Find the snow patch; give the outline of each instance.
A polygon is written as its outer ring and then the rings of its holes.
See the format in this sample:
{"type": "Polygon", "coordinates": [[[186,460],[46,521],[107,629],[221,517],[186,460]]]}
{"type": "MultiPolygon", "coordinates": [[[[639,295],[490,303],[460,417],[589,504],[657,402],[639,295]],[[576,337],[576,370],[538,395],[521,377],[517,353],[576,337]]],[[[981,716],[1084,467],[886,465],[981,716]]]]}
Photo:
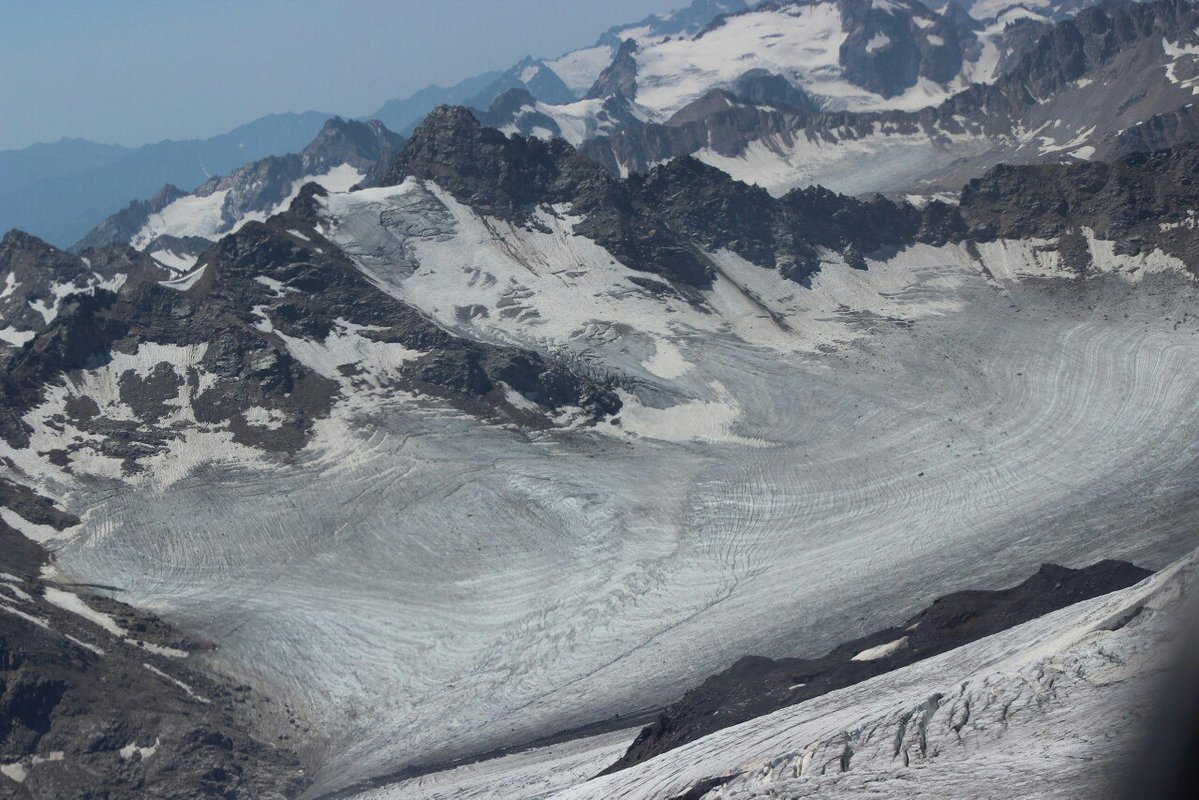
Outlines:
{"type": "Polygon", "coordinates": [[[53,526],[27,521],[16,512],[4,507],[0,507],[0,519],[10,527],[20,532],[32,541],[42,544],[67,538],[72,534],[56,530],[53,526]]]}
{"type": "Polygon", "coordinates": [[[141,759],[145,759],[154,755],[157,751],[161,743],[160,738],[156,737],[155,743],[151,746],[141,747],[134,741],[120,749],[118,753],[123,760],[130,760],[136,755],[141,759]]]}
{"type": "Polygon", "coordinates": [[[173,684],[182,690],[192,699],[203,704],[209,704],[211,700],[197,694],[190,685],[169,675],[151,664],[147,663],[143,663],[144,668],[163,679],[173,684]]]}
{"type": "Polygon", "coordinates": [[[154,239],[162,235],[181,237],[197,237],[211,239],[222,227],[222,209],[229,190],[225,189],[203,196],[189,195],[176,199],[161,210],[149,216],[141,229],[131,239],[130,244],[137,249],[143,249],[154,239]]]}
{"type": "Polygon", "coordinates": [[[764,447],[768,444],[765,440],[734,434],[731,429],[741,415],[741,404],[729,393],[723,384],[714,381],[708,386],[714,396],[711,400],[697,399],[664,408],[645,406],[638,397],[620,389],[616,390],[622,402],[618,425],[613,421],[604,423],[598,429],[613,434],[624,434],[670,442],[683,442],[690,441],[734,444],[753,447],[764,447]]]}
{"type": "Polygon", "coordinates": [[[863,650],[852,657],[851,661],[867,661],[876,660],[887,657],[907,647],[908,639],[906,636],[896,640],[863,650]]]}
{"type": "Polygon", "coordinates": [[[338,319],[325,339],[319,342],[292,337],[277,330],[273,332],[284,341],[290,354],[303,364],[325,377],[342,382],[348,380],[340,368],[350,366],[357,367],[370,382],[380,387],[397,373],[402,365],[424,354],[397,343],[382,342],[368,338],[361,334],[383,329],[372,326],[363,326],[338,319]]]}
{"type": "Polygon", "coordinates": [[[160,249],[150,253],[150,257],[162,266],[174,272],[185,272],[195,266],[198,260],[198,256],[191,254],[178,254],[173,251],[164,249],[160,249]]]}
{"type": "Polygon", "coordinates": [[[59,608],[77,615],[98,626],[114,636],[121,638],[125,637],[127,633],[111,616],[93,609],[75,594],[47,585],[44,589],[44,596],[47,601],[59,608]]]}
{"type": "MultiPolygon", "coordinates": [[[[873,53],[886,48],[891,44],[891,40],[886,34],[879,32],[874,35],[868,42],[865,47],[865,51],[869,53],[873,53]]],[[[935,37],[929,37],[930,41],[935,37]]]]}
{"type": "Polygon", "coordinates": [[[5,285],[2,291],[0,289],[0,301],[12,295],[19,286],[20,285],[17,281],[13,272],[8,272],[5,277],[5,285]]]}
{"type": "Polygon", "coordinates": [[[160,281],[158,285],[177,291],[187,291],[204,275],[207,265],[205,264],[189,274],[167,281],[160,281]]]}
{"type": "Polygon", "coordinates": [[[0,340],[17,347],[21,347],[26,343],[32,340],[37,335],[35,331],[21,331],[12,326],[0,328],[0,340]]]}
{"type": "Polygon", "coordinates": [[[284,414],[276,409],[271,409],[260,407],[252,407],[244,412],[243,416],[247,424],[273,430],[281,428],[286,418],[284,414]]]}
{"type": "Polygon", "coordinates": [[[645,368],[657,376],[668,379],[674,379],[680,377],[694,366],[686,360],[677,344],[669,340],[659,338],[654,341],[655,352],[652,357],[641,363],[645,368]]]}

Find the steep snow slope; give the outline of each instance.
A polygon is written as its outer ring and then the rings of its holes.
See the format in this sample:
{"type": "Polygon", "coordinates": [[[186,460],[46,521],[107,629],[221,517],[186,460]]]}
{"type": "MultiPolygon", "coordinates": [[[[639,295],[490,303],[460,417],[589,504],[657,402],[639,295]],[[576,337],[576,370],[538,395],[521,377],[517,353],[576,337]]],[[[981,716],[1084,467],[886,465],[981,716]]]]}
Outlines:
{"type": "Polygon", "coordinates": [[[304,175],[289,182],[282,200],[264,209],[251,211],[239,216],[231,222],[224,218],[223,213],[230,189],[215,189],[208,193],[201,190],[174,201],[158,212],[151,214],[130,241],[131,246],[142,249],[159,237],[168,236],[181,238],[196,237],[214,241],[224,234],[234,232],[250,221],[261,221],[288,208],[305,183],[315,183],[330,191],[345,192],[365,177],[365,173],[347,163],[332,168],[321,174],[304,175]]]}
{"type": "Polygon", "coordinates": [[[728,798],[836,796],[841,797],[889,796],[1052,797],[1104,796],[1115,793],[1140,746],[1140,740],[1167,686],[1163,680],[1178,654],[1174,644],[1189,621],[1199,560],[1191,555],[1138,586],[1068,608],[1037,621],[872,681],[734,728],[637,768],[561,793],[559,797],[658,797],[708,775],[737,772],[737,777],[704,797],[728,798]]]}
{"type": "MultiPolygon", "coordinates": [[[[412,180],[402,186],[329,196],[317,225],[345,247],[372,281],[461,333],[545,349],[590,348],[581,363],[627,375],[620,418],[596,429],[537,434],[491,426],[407,394],[353,390],[294,460],[208,449],[191,467],[119,479],[104,466],[92,482],[73,483],[24,457],[19,462],[85,517],[78,536],[60,546],[63,573],[125,588],[126,599],[163,611],[223,643],[215,662],[283,693],[325,739],[316,785],[328,789],[415,762],[435,762],[671,699],[682,682],[708,674],[744,652],[783,653],[798,639],[820,650],[859,626],[901,618],[933,594],[956,588],[1010,582],[1044,559],[1075,565],[1112,555],[1159,567],[1188,547],[1199,510],[1192,497],[1199,342],[1195,335],[1193,282],[1171,258],[1118,256],[1100,242],[1093,247],[1096,275],[1080,280],[1034,242],[909,248],[860,272],[831,257],[810,290],[722,251],[715,286],[689,298],[627,280],[630,273],[572,230],[569,215],[545,213],[533,231],[479,215],[412,180]]],[[[193,356],[161,354],[184,373],[193,356]]],[[[315,354],[300,348],[295,355],[320,370],[315,354]]]]}
{"type": "MultiPolygon", "coordinates": [[[[812,95],[823,98],[827,107],[857,110],[880,108],[918,108],[935,103],[966,83],[940,85],[930,79],[917,80],[898,96],[857,84],[848,75],[842,52],[854,49],[848,42],[857,22],[836,2],[786,4],[732,15],[694,39],[678,38],[644,47],[636,53],[636,102],[656,119],[663,120],[712,88],[724,87],[752,68],[783,76],[812,95]]],[[[939,18],[919,3],[891,5],[914,16],[913,27],[922,33],[939,18]]],[[[872,32],[860,46],[867,57],[897,46],[885,32],[872,32]]],[[[994,75],[981,73],[978,78],[992,80],[994,75]]],[[[891,7],[874,7],[885,13],[891,7]]]]}
{"type": "Polygon", "coordinates": [[[688,6],[663,14],[651,15],[636,23],[614,27],[605,32],[593,46],[570,51],[554,59],[542,60],[541,64],[555,73],[559,79],[579,97],[585,95],[606,68],[610,65],[622,42],[630,39],[642,47],[651,46],[678,37],[689,38],[699,33],[719,15],[739,13],[750,5],[743,0],[694,0],[688,6]]]}
{"type": "Polygon", "coordinates": [[[655,26],[641,26],[618,32],[624,43],[619,48],[611,44],[570,54],[559,60],[562,70],[577,81],[584,67],[593,67],[606,52],[609,63],[596,75],[584,99],[573,103],[553,102],[533,91],[525,107],[513,107],[509,98],[495,101],[507,107],[495,124],[538,135],[592,138],[613,129],[600,115],[602,109],[612,116],[611,105],[598,106],[595,101],[620,99],[627,107],[617,124],[663,123],[713,90],[734,88],[747,74],[771,75],[788,83],[827,110],[918,109],[938,103],[972,83],[993,82],[1013,60],[1006,25],[1016,19],[1046,19],[1025,9],[1004,11],[1003,19],[978,24],[954,5],[937,12],[915,1],[876,3],[871,0],[824,0],[764,4],[719,16],[707,27],[665,35],[655,26]],[[562,131],[543,125],[538,132],[538,120],[553,119],[562,131]]]}
{"type": "Polygon", "coordinates": [[[612,751],[612,741],[629,741],[628,731],[553,746],[430,775],[355,795],[362,800],[408,800],[453,797],[668,798],[709,783],[703,798],[888,797],[1055,797],[1106,796],[1130,768],[1176,652],[1174,644],[1193,601],[1198,560],[1193,553],[1137,586],[1073,606],[942,655],[712,735],[625,771],[594,779],[586,771],[612,751]]]}

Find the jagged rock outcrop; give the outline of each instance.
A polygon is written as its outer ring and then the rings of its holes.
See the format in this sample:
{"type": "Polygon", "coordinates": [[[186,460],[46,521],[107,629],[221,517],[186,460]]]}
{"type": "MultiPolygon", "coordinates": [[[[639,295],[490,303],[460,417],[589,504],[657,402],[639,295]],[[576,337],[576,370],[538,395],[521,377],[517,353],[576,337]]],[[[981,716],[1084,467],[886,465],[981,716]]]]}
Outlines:
{"type": "Polygon", "coordinates": [[[920,214],[912,207],[879,197],[866,201],[841,196],[820,187],[793,191],[780,199],[772,198],[765,190],[735,181],[723,172],[686,156],[651,170],[645,177],[630,177],[630,182],[645,204],[658,210],[673,228],[695,239],[710,251],[726,247],[758,265],[776,269],[787,278],[805,283],[820,267],[821,251],[850,252],[859,254],[912,241],[921,225],[920,214]]]}
{"type": "Polygon", "coordinates": [[[636,40],[628,39],[621,43],[610,65],[602,72],[586,95],[584,99],[597,99],[614,96],[632,99],[637,94],[637,65],[634,56],[638,48],[636,40]]]}
{"type": "Polygon", "coordinates": [[[1189,104],[1173,111],[1155,115],[1132,127],[1121,132],[1112,148],[1112,157],[1120,157],[1133,152],[1146,152],[1165,149],[1176,145],[1199,141],[1199,107],[1189,104]]]}
{"type": "Polygon", "coordinates": [[[840,48],[839,57],[846,79],[856,85],[887,98],[898,96],[922,78],[940,84],[949,83],[961,72],[966,51],[977,46],[975,30],[981,26],[955,3],[948,3],[944,15],[935,13],[918,3],[903,4],[899,3],[878,7],[870,0],[837,0],[846,37],[840,48]]]}
{"type": "Polygon", "coordinates": [[[129,273],[149,268],[139,254],[118,250],[93,259],[83,260],[21,231],[14,230],[7,233],[0,242],[0,354],[7,347],[20,346],[45,329],[56,317],[65,298],[71,294],[90,293],[100,288],[112,289],[122,285],[129,273]]]}
{"type": "Polygon", "coordinates": [[[1090,254],[1083,240],[1084,228],[1095,238],[1115,242],[1116,253],[1137,255],[1158,249],[1183,261],[1192,271],[1199,266],[1199,248],[1194,235],[1199,204],[1199,145],[1189,145],[1150,153],[1135,153],[1114,162],[1089,162],[1067,165],[999,166],[964,187],[957,213],[963,238],[986,240],[997,238],[1062,238],[1062,252],[1085,266],[1090,254]]]}
{"type": "Polygon", "coordinates": [[[435,181],[460,201],[484,213],[515,221],[527,221],[527,210],[535,204],[569,204],[572,213],[582,218],[574,230],[603,246],[626,265],[637,270],[658,273],[685,284],[700,286],[710,281],[710,267],[696,249],[661,223],[654,211],[638,202],[625,185],[561,140],[542,141],[534,138],[508,137],[493,129],[483,127],[466,108],[444,107],[431,113],[405,146],[382,182],[395,185],[408,176],[435,181]]]}
{"type": "MultiPolygon", "coordinates": [[[[934,201],[923,209],[881,197],[855,200],[820,187],[794,190],[778,198],[687,156],[622,181],[608,177],[561,142],[506,136],[479,125],[466,111],[444,108],[414,138],[387,179],[394,183],[409,174],[436,181],[462,202],[490,215],[524,221],[533,205],[565,204],[584,219],[575,229],[599,242],[632,268],[658,272],[662,259],[646,248],[649,266],[611,235],[615,230],[647,231],[647,240],[666,243],[671,253],[687,252],[688,242],[710,251],[726,247],[760,266],[776,269],[791,279],[803,282],[819,269],[823,253],[849,254],[853,263],[862,263],[862,255],[919,241],[932,243],[1009,238],[1078,236],[1085,226],[1100,238],[1120,240],[1121,252],[1136,254],[1157,248],[1195,265],[1197,255],[1186,236],[1192,224],[1188,211],[1199,207],[1190,173],[1195,169],[1196,146],[1129,156],[1115,163],[1085,162],[1054,165],[998,166],[967,185],[957,207],[934,201]]],[[[689,273],[663,272],[688,284],[689,273]]]]}
{"type": "MultiPolygon", "coordinates": [[[[804,112],[818,111],[819,107],[803,89],[794,85],[783,77],[763,69],[754,69],[745,73],[736,80],[729,89],[729,94],[741,101],[753,104],[773,106],[778,108],[804,112]]],[[[672,121],[677,123],[687,109],[682,109],[672,117],[672,121]]],[[[696,107],[694,103],[687,108],[696,107]]]]}
{"type": "MultiPolygon", "coordinates": [[[[393,372],[371,378],[443,399],[474,414],[514,416],[536,425],[536,416],[512,407],[499,383],[503,383],[549,411],[569,404],[597,417],[616,411],[620,404],[611,390],[537,354],[476,343],[450,335],[415,310],[374,287],[342,253],[315,232],[312,204],[321,190],[312,185],[277,226],[253,223],[212,247],[187,287],[172,286],[143,276],[119,290],[67,295],[57,318],[25,348],[13,354],[0,379],[7,401],[0,413],[0,435],[11,447],[27,447],[30,427],[21,417],[44,400],[46,389],[74,370],[100,367],[119,354],[133,355],[144,341],[202,352],[195,364],[162,363],[150,380],[131,372],[120,377],[122,397],[138,421],[118,423],[99,415],[94,403],[75,402],[72,423],[96,438],[70,445],[60,458],[69,460],[74,450],[98,447],[136,473],[140,459],[160,453],[191,430],[229,430],[235,442],[269,452],[293,452],[305,444],[315,421],[328,415],[333,403],[349,389],[298,360],[287,342],[297,340],[320,343],[356,327],[365,341],[414,354],[393,372]],[[167,412],[182,403],[191,410],[195,422],[182,425],[167,412]],[[254,424],[259,415],[271,419],[270,425],[254,424]]],[[[26,250],[59,260],[61,269],[80,269],[83,260],[14,233],[8,237],[26,250]]],[[[352,370],[342,375],[352,385],[355,379],[352,370]]],[[[92,259],[108,254],[92,251],[92,259]]]]}

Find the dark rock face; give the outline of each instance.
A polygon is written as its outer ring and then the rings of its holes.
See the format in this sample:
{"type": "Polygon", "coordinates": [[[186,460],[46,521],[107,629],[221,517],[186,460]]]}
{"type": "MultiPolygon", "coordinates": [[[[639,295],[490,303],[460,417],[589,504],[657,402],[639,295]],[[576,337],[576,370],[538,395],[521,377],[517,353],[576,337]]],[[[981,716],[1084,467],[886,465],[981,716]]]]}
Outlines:
{"type": "Polygon", "coordinates": [[[1199,142],[1199,107],[1189,104],[1173,111],[1155,115],[1120,133],[1112,149],[1112,156],[1119,157],[1135,152],[1149,152],[1192,142],[1199,142]]]}
{"type": "Polygon", "coordinates": [[[696,249],[665,226],[653,210],[638,203],[625,185],[562,141],[507,137],[495,130],[483,127],[466,108],[443,107],[430,114],[409,140],[383,182],[396,185],[409,175],[435,181],[460,201],[486,214],[521,223],[530,222],[529,211],[537,204],[571,203],[573,213],[584,217],[575,231],[599,243],[626,265],[637,270],[658,273],[684,284],[701,287],[710,281],[710,264],[696,249]]]}
{"type": "Polygon", "coordinates": [[[1087,162],[1068,165],[999,166],[964,187],[958,212],[965,237],[975,239],[1050,237],[1078,234],[1083,226],[1093,229],[1097,238],[1119,242],[1117,252],[1134,255],[1158,248],[1181,259],[1192,271],[1199,266],[1199,244],[1195,242],[1193,210],[1199,209],[1199,145],[1191,145],[1148,153],[1135,153],[1115,162],[1087,162]]]}
{"type": "MultiPolygon", "coordinates": [[[[310,369],[293,357],[279,333],[320,343],[341,323],[371,327],[361,335],[378,342],[399,344],[419,353],[386,379],[397,387],[441,398],[466,411],[488,418],[514,419],[535,426],[547,424],[544,416],[514,408],[507,400],[501,381],[549,411],[570,404],[598,418],[618,410],[621,404],[609,386],[572,373],[566,366],[529,351],[479,344],[450,334],[410,307],[375,288],[343,254],[315,231],[317,186],[311,185],[276,224],[253,223],[215,244],[202,263],[203,274],[188,291],[177,291],[136,273],[119,292],[68,295],[53,323],[0,366],[0,436],[10,447],[26,447],[30,430],[22,416],[42,402],[48,385],[62,382],[69,374],[110,363],[116,354],[136,352],[140,342],[205,348],[195,369],[162,362],[145,375],[119,375],[120,395],[138,419],[122,423],[104,417],[81,396],[67,410],[75,427],[94,436],[90,443],[74,442],[59,458],[69,460],[75,449],[94,447],[121,461],[126,472],[137,472],[141,458],[159,453],[188,434],[189,425],[162,421],[180,403],[193,409],[198,430],[229,429],[235,442],[275,453],[294,452],[305,445],[315,421],[328,415],[342,391],[337,382],[310,369]],[[277,422],[268,428],[248,423],[249,413],[268,413],[277,422]],[[306,241],[287,231],[308,230],[306,241]],[[285,288],[278,293],[266,284],[275,281],[285,288]],[[212,379],[200,382],[198,369],[212,379]]],[[[12,250],[51,260],[63,269],[80,269],[82,260],[15,233],[8,238],[12,250]]],[[[130,251],[127,247],[90,252],[94,261],[130,251]]],[[[605,182],[612,179],[593,166],[605,182]]]]}
{"type": "Polygon", "coordinates": [[[871,0],[838,0],[847,37],[840,49],[839,59],[849,82],[887,98],[899,95],[923,77],[938,83],[949,82],[961,72],[965,51],[976,44],[977,22],[954,4],[949,4],[946,15],[936,14],[918,3],[887,9],[875,8],[871,0]]]}
{"type": "Polygon", "coordinates": [[[776,269],[792,280],[805,282],[820,268],[820,248],[840,252],[873,252],[885,245],[895,246],[912,241],[920,226],[920,213],[910,206],[897,204],[881,197],[866,201],[845,197],[819,187],[793,191],[781,199],[772,198],[765,190],[735,181],[721,171],[685,156],[653,169],[644,178],[635,176],[629,180],[645,204],[657,209],[674,229],[694,239],[708,249],[727,248],[760,266],[776,269]]]}
{"type": "MultiPolygon", "coordinates": [[[[966,186],[959,207],[936,202],[922,209],[881,197],[854,200],[819,187],[794,190],[779,199],[686,156],[622,181],[608,177],[562,142],[508,137],[480,126],[466,111],[446,108],[430,119],[431,124],[418,130],[387,179],[393,183],[410,174],[434,180],[461,201],[486,214],[527,223],[529,210],[536,205],[564,203],[585,218],[576,229],[604,246],[625,263],[691,285],[703,285],[688,278],[696,273],[660,269],[669,254],[728,248],[761,267],[777,269],[788,278],[805,283],[820,267],[822,255],[833,252],[864,266],[864,255],[921,241],[933,244],[974,239],[1077,236],[1085,225],[1101,238],[1121,240],[1122,252],[1138,253],[1156,246],[1194,266],[1199,260],[1188,234],[1187,210],[1198,208],[1194,181],[1196,145],[1128,157],[1116,163],[1086,162],[1053,165],[999,166],[966,186]],[[612,236],[621,230],[645,237],[629,245],[612,236]]],[[[747,113],[782,119],[799,112],[764,111],[737,106],[730,97],[714,94],[711,101],[725,103],[728,118],[747,113]]]]}
{"type": "Polygon", "coordinates": [[[305,174],[319,173],[340,165],[346,164],[365,170],[367,182],[383,171],[403,145],[404,137],[389,130],[378,120],[360,122],[334,117],[328,121],[322,130],[300,154],[305,174]]]}
{"type": "Polygon", "coordinates": [[[739,156],[751,141],[777,134],[803,134],[813,120],[822,117],[818,113],[775,108],[768,109],[743,101],[724,90],[716,90],[703,96],[677,112],[664,124],[645,123],[620,127],[608,134],[586,140],[579,151],[614,174],[645,172],[654,164],[679,156],[692,154],[708,146],[721,155],[739,156]]]}
{"type": "Polygon", "coordinates": [[[814,112],[819,110],[819,106],[800,88],[792,84],[782,76],[773,74],[763,69],[755,69],[747,72],[738,78],[730,88],[729,92],[733,97],[751,104],[773,106],[777,108],[803,112],[814,112]]]}
{"type": "MultiPolygon", "coordinates": [[[[83,260],[20,231],[14,230],[7,233],[0,242],[0,329],[10,328],[24,332],[40,332],[48,326],[47,315],[53,318],[67,293],[91,293],[98,284],[120,275],[147,268],[138,254],[115,251],[101,258],[83,260]]],[[[6,342],[0,339],[0,353],[5,348],[6,342]]]]}
{"type": "Polygon", "coordinates": [[[611,64],[603,70],[593,85],[584,96],[588,99],[602,98],[612,96],[632,98],[636,95],[637,86],[636,82],[637,66],[634,56],[638,48],[635,40],[627,39],[621,43],[611,64]]]}
{"type": "Polygon", "coordinates": [[[612,390],[571,373],[563,366],[534,353],[511,348],[487,346],[452,335],[409,306],[376,289],[343,254],[313,231],[308,234],[311,240],[324,242],[321,250],[284,232],[288,228],[311,224],[314,199],[321,191],[312,185],[288,214],[280,216],[278,227],[254,224],[220,243],[215,264],[214,292],[251,295],[255,307],[286,335],[322,340],[338,320],[375,329],[363,334],[378,342],[395,343],[426,354],[404,365],[396,376],[398,385],[441,397],[467,410],[489,416],[502,404],[498,381],[504,381],[531,400],[553,410],[565,405],[576,405],[598,417],[620,408],[612,390]],[[278,281],[289,290],[278,296],[254,279],[263,277],[278,281]]]}
{"type": "Polygon", "coordinates": [[[844,644],[822,657],[811,659],[792,658],[776,659],[747,656],[690,691],[641,732],[624,756],[604,772],[611,772],[636,764],[713,732],[899,668],[1012,627],[1068,605],[1127,587],[1149,576],[1150,572],[1125,562],[1105,561],[1077,570],[1047,564],[1018,586],[998,591],[964,591],[937,598],[927,609],[903,623],[844,644]],[[855,659],[860,653],[891,644],[876,657],[855,659]]]}
{"type": "Polygon", "coordinates": [[[115,424],[103,418],[82,418],[76,423],[102,438],[109,455],[120,458],[128,471],[135,471],[138,458],[161,451],[166,443],[185,434],[178,426],[156,426],[168,387],[173,387],[169,397],[192,404],[201,423],[232,425],[236,439],[243,412],[254,405],[277,410],[288,419],[278,429],[260,434],[253,443],[274,450],[296,449],[302,442],[314,416],[327,414],[334,387],[295,361],[281,344],[266,340],[231,302],[198,303],[196,296],[164,288],[153,280],[132,280],[118,294],[106,291],[68,297],[54,323],[8,361],[0,378],[6,402],[0,414],[0,436],[12,447],[26,446],[28,427],[20,416],[43,400],[46,385],[76,370],[91,369],[109,362],[115,352],[134,353],[142,341],[181,345],[211,343],[201,365],[219,379],[216,384],[201,392],[197,375],[175,375],[171,364],[162,365],[170,374],[160,374],[153,393],[136,392],[142,424],[115,424]],[[263,375],[261,365],[269,361],[271,369],[263,375]]]}
{"type": "MultiPolygon", "coordinates": [[[[237,685],[203,666],[204,643],[187,639],[154,616],[73,586],[56,586],[39,575],[49,559],[45,551],[0,520],[0,768],[0,795],[31,800],[58,800],[215,797],[277,799],[297,797],[307,784],[297,755],[288,748],[288,739],[301,731],[303,723],[295,722],[294,730],[274,729],[263,720],[285,714],[248,686],[237,685]],[[46,589],[71,592],[94,611],[106,615],[125,632],[121,637],[46,600],[46,589]],[[191,654],[184,660],[157,648],[183,649],[191,654]]],[[[16,512],[28,518],[27,509],[40,506],[39,518],[67,522],[65,516],[44,498],[28,499],[16,512]]],[[[0,503],[11,508],[7,498],[0,495],[0,503]]]]}

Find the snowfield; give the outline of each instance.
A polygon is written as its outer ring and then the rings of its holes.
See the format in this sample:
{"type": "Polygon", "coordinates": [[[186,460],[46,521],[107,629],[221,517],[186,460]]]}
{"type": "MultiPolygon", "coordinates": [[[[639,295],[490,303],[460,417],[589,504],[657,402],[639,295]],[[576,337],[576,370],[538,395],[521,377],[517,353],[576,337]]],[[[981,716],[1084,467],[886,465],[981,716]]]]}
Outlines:
{"type": "MultiPolygon", "coordinates": [[[[194,655],[270,691],[316,732],[312,796],[415,764],[441,763],[663,703],[744,653],[813,655],[851,636],[898,622],[945,591],[1015,584],[1046,560],[1076,567],[1112,556],[1159,569],[1194,548],[1199,427],[1199,352],[1193,279],[1165,256],[1134,260],[1092,240],[1093,274],[1074,276],[1030,241],[978,248],[915,246],[852,269],[833,254],[808,289],[726,252],[714,253],[716,284],[692,298],[649,291],[593,242],[574,235],[570,208],[543,209],[533,229],[479,216],[430,184],[403,185],[327,196],[320,226],[376,285],[465,336],[554,352],[587,371],[618,377],[626,409],[605,424],[537,432],[495,425],[368,381],[342,384],[343,397],[305,451],[285,459],[232,443],[224,431],[191,433],[132,480],[103,457],[69,475],[33,454],[16,465],[85,520],[69,542],[58,542],[58,570],[77,581],[121,587],[121,600],[157,611],[220,644],[215,653],[194,655]]],[[[371,342],[344,325],[319,342],[288,341],[292,354],[333,376],[347,362],[382,373],[413,354],[371,342]]],[[[80,378],[114,415],[123,408],[117,377],[167,361],[203,385],[200,351],[149,344],[80,378]]],[[[602,754],[556,749],[563,777],[530,777],[556,790],[621,748],[614,734],[602,754]]],[[[46,425],[75,391],[68,385],[28,418],[40,428],[29,454],[75,435],[46,425]]],[[[745,747],[745,759],[788,751],[745,747]]],[[[190,420],[183,393],[170,413],[190,420]]],[[[270,426],[265,409],[248,422],[270,426]]]]}

